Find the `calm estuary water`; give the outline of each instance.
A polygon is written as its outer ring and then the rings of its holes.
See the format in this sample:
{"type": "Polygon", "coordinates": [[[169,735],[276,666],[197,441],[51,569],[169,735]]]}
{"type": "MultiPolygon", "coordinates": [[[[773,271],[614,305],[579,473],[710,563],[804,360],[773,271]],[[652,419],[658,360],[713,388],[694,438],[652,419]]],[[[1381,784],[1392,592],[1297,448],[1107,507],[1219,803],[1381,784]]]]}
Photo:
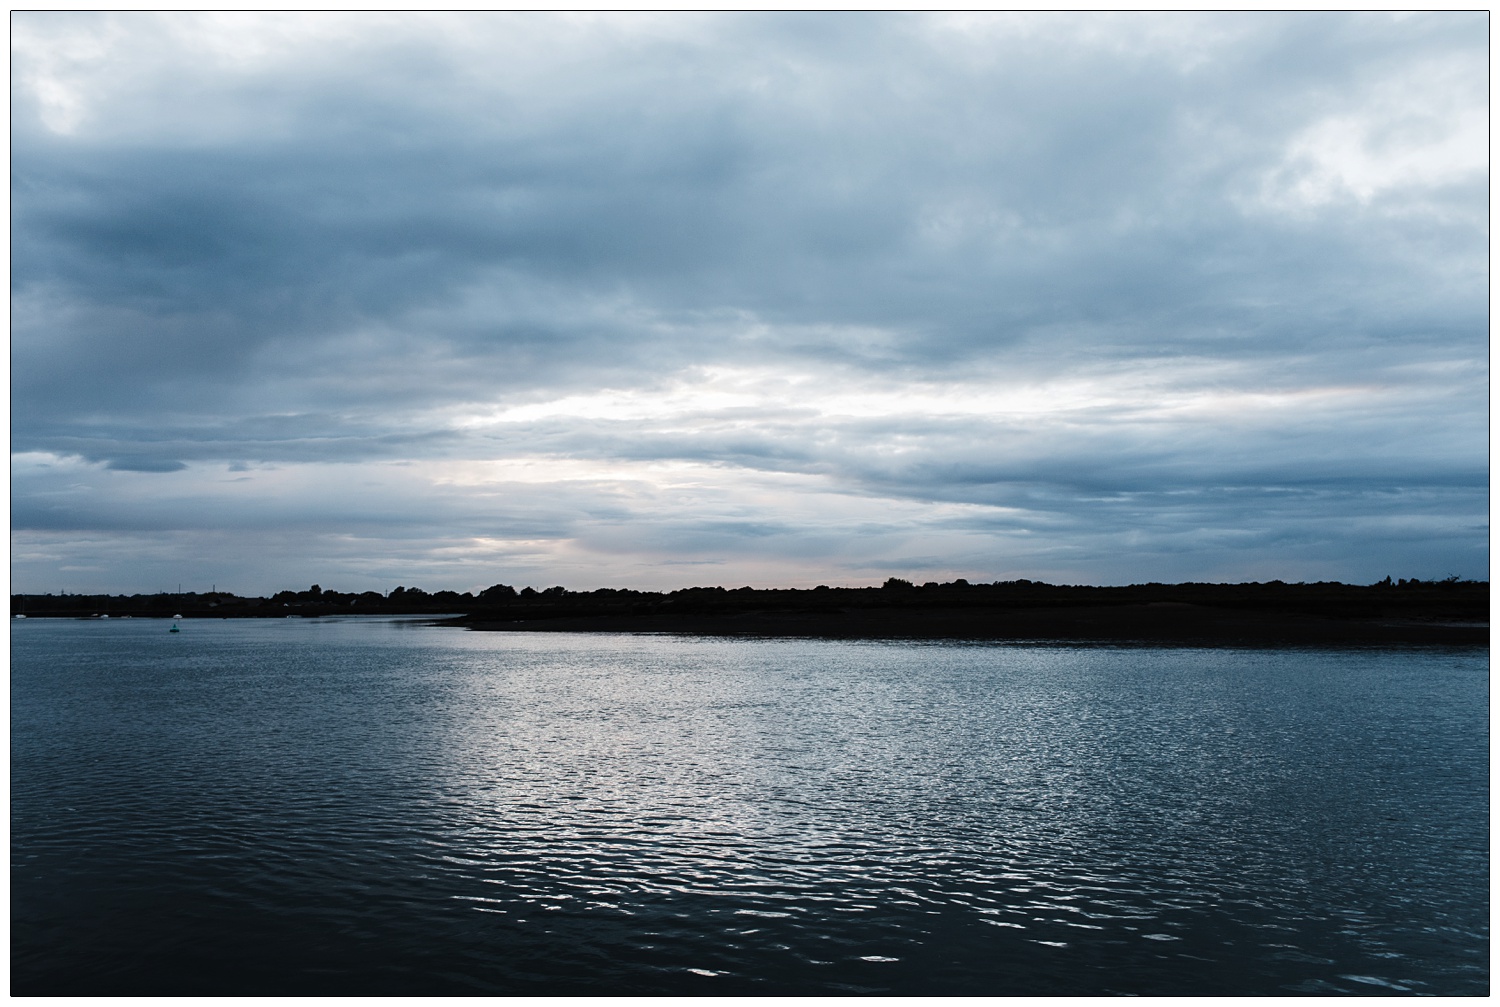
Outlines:
{"type": "Polygon", "coordinates": [[[1487,653],[1476,650],[1250,650],[1083,647],[475,633],[384,620],[187,621],[176,636],[159,620],[12,623],[12,981],[14,994],[413,993],[1364,993],[1485,994],[1488,990],[1487,653]]]}

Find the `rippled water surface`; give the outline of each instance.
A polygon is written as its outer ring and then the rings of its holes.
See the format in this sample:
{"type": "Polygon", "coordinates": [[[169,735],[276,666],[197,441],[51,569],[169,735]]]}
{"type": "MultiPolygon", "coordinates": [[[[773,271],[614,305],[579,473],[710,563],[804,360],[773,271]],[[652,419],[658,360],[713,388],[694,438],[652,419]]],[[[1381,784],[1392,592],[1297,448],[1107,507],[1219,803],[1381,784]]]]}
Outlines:
{"type": "Polygon", "coordinates": [[[1019,646],[475,633],[384,620],[187,621],[176,636],[161,621],[26,621],[12,623],[12,980],[14,993],[1393,993],[1482,994],[1488,992],[1487,653],[1473,650],[1310,651],[1019,646]]]}

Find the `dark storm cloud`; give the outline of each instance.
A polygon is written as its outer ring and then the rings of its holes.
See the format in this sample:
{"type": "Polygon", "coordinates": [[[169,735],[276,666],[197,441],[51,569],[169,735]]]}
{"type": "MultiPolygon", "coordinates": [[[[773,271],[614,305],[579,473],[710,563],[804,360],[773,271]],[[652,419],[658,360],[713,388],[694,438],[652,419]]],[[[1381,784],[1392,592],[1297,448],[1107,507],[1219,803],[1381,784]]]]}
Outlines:
{"type": "MultiPolygon", "coordinates": [[[[1293,493],[1301,527],[1358,499],[1456,488],[1450,510],[1470,514],[1482,479],[1486,254],[1483,130],[1486,56],[1484,15],[943,18],[905,15],[522,16],[31,14],[15,17],[13,144],[13,451],[79,459],[132,478],[204,477],[226,465],[311,465],[336,484],[348,465],[410,459],[475,463],[539,455],[601,464],[675,462],[826,479],[848,497],[1025,509],[1007,520],[1064,534],[1110,510],[1099,543],[1167,514],[1231,533],[1255,521],[1247,492],[1293,493]],[[1120,398],[1113,374],[1156,370],[1162,385],[1132,384],[1133,406],[1079,406],[1044,423],[900,402],[900,386],[944,381],[950,398],[1003,402],[1013,387],[1084,380],[1093,396],[1120,398]],[[735,370],[809,377],[790,398],[763,390],[731,406],[710,398],[667,415],[556,410],[549,420],[513,420],[505,410],[620,391],[646,402],[735,370]],[[1141,420],[1156,393],[1245,397],[1255,423],[1189,412],[1141,420]],[[1338,387],[1367,399],[1324,414],[1254,399],[1338,387]],[[886,415],[844,415],[831,395],[889,399],[886,415]]],[[[780,503],[759,517],[667,517],[618,500],[608,505],[659,558],[711,549],[758,556],[770,527],[792,540],[826,535],[780,503]]],[[[16,528],[91,528],[88,509],[37,511],[29,468],[16,475],[16,528]]],[[[169,532],[201,521],[143,487],[132,521],[169,532]]],[[[305,528],[357,521],[342,498],[306,484],[305,528]]],[[[536,535],[588,539],[595,490],[580,491],[575,518],[536,535]]],[[[404,520],[436,538],[425,491],[404,520]]],[[[484,522],[453,515],[454,541],[485,534],[484,522]]],[[[468,497],[476,515],[512,504],[468,497]]]]}

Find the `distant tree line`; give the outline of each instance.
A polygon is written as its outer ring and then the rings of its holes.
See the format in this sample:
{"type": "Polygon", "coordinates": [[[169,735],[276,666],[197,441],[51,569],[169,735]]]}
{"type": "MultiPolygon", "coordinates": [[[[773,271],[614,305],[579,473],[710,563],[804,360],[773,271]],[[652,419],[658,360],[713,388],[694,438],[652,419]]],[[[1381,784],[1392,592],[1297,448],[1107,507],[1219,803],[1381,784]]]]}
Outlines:
{"type": "Polygon", "coordinates": [[[316,584],[303,591],[283,590],[267,598],[237,596],[228,592],[116,595],[12,594],[12,615],[82,617],[260,617],[423,614],[535,620],[562,617],[784,611],[816,613],[876,609],[1054,608],[1165,604],[1182,604],[1241,610],[1280,611],[1343,618],[1488,619],[1488,582],[1451,578],[1432,580],[1386,578],[1370,586],[1335,583],[1152,583],[1119,587],[1054,585],[1022,579],[973,584],[965,580],[917,583],[891,576],[881,587],[788,589],[696,587],[667,592],[609,588],[574,593],[559,585],[539,590],[498,583],[479,592],[428,591],[401,585],[386,594],[374,591],[354,593],[325,590],[316,584]]]}

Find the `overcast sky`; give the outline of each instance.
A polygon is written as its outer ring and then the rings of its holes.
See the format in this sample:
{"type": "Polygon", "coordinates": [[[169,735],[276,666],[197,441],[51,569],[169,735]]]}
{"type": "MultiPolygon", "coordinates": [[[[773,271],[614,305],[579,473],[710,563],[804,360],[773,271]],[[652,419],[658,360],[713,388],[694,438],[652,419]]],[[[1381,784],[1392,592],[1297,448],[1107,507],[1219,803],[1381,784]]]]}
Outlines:
{"type": "Polygon", "coordinates": [[[778,586],[1030,578],[1065,583],[1487,577],[1487,15],[454,15],[13,13],[12,587],[37,592],[394,588],[778,586]]]}

